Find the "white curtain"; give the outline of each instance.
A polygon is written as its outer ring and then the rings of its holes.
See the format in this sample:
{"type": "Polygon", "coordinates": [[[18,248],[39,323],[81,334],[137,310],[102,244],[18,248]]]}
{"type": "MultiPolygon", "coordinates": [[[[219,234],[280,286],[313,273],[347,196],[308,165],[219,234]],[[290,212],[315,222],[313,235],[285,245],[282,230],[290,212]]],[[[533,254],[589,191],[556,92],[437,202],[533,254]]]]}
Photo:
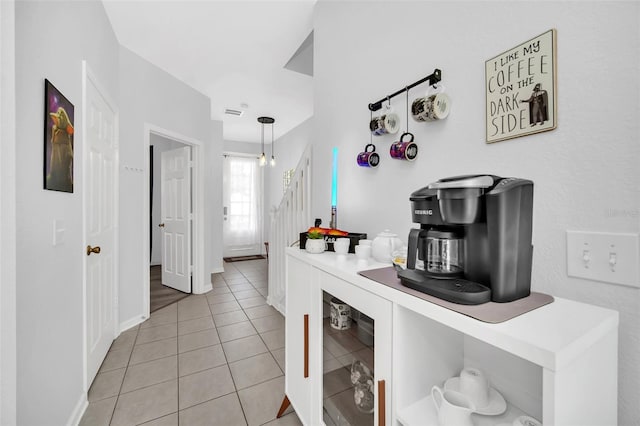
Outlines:
{"type": "Polygon", "coordinates": [[[260,244],[260,171],[257,158],[239,157],[227,155],[224,160],[224,175],[226,182],[225,204],[227,208],[227,232],[225,236],[225,245],[238,248],[260,244]]]}

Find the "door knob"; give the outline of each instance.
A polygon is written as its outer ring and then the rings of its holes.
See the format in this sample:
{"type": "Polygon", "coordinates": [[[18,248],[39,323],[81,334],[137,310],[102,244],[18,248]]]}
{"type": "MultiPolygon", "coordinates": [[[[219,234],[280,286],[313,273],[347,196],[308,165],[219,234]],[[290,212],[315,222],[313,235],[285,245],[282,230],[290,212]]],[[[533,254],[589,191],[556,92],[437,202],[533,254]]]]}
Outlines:
{"type": "Polygon", "coordinates": [[[162,228],[166,226],[165,225],[164,223],[160,223],[158,226],[162,228]]]}
{"type": "Polygon", "coordinates": [[[88,256],[92,253],[98,254],[102,251],[101,250],[100,246],[92,247],[89,244],[86,249],[87,255],[88,256]]]}

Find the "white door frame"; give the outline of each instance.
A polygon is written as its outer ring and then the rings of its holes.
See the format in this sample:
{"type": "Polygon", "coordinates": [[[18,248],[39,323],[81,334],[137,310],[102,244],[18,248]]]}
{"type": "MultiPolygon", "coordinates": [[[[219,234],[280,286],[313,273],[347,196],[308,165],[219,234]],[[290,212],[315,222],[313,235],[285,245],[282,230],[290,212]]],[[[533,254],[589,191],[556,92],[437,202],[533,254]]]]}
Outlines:
{"type": "Polygon", "coordinates": [[[0,283],[0,375],[0,424],[15,425],[17,408],[16,367],[17,362],[16,351],[16,238],[16,186],[15,167],[16,155],[15,128],[16,124],[15,109],[15,7],[13,0],[1,0],[0,5],[0,150],[0,283]]]}
{"type": "MultiPolygon", "coordinates": [[[[118,296],[119,292],[119,175],[119,110],[113,100],[92,71],[87,62],[82,60],[82,142],[86,141],[87,117],[87,102],[86,97],[87,89],[86,84],[89,79],[108,105],[114,112],[114,134],[116,145],[114,182],[115,221],[116,225],[114,231],[114,269],[113,273],[114,283],[113,293],[114,297],[113,304],[114,314],[114,336],[119,336],[120,329],[118,296]]],[[[83,277],[82,281],[83,341],[83,389],[87,393],[91,384],[87,372],[88,366],[87,351],[88,347],[87,330],[87,257],[85,253],[81,253],[83,277]]],[[[82,233],[83,243],[87,244],[87,234],[86,230],[87,216],[88,185],[82,184],[83,201],[82,212],[82,233]]],[[[82,171],[83,178],[87,176],[88,160],[88,150],[83,148],[82,171]]]]}
{"type": "MultiPolygon", "coordinates": [[[[204,188],[203,145],[201,141],[174,132],[146,122],[144,128],[144,148],[146,160],[146,171],[150,170],[150,158],[149,151],[151,134],[153,134],[185,144],[192,148],[193,175],[192,192],[193,219],[192,224],[192,260],[193,264],[192,277],[192,294],[201,294],[207,289],[204,280],[205,273],[204,248],[205,244],[204,233],[204,188]]],[[[145,190],[143,198],[142,219],[143,233],[143,261],[141,266],[143,271],[143,302],[145,319],[150,316],[150,254],[149,250],[150,230],[150,211],[151,207],[149,202],[150,180],[149,172],[145,177],[145,190]]]]}

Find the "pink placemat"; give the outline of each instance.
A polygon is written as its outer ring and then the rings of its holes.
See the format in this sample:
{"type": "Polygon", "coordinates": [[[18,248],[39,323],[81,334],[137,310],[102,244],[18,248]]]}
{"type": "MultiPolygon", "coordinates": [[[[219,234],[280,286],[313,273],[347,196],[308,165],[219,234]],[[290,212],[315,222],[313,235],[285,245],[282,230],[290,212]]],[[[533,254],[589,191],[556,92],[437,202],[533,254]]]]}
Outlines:
{"type": "Polygon", "coordinates": [[[404,286],[402,285],[394,267],[386,267],[384,268],[361,271],[358,274],[377,282],[435,304],[454,311],[488,323],[498,323],[503,322],[553,302],[553,297],[543,293],[532,292],[529,296],[512,302],[504,303],[489,302],[478,305],[463,305],[449,302],[404,286]]]}

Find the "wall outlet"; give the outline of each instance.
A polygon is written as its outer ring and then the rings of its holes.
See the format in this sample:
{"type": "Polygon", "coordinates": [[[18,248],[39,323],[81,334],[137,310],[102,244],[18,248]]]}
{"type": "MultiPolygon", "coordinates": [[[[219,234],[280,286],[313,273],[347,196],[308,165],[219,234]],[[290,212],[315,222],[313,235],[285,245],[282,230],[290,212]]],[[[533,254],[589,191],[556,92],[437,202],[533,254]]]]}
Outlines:
{"type": "Polygon", "coordinates": [[[640,287],[640,254],[638,234],[567,231],[567,268],[569,276],[584,278],[592,280],[624,285],[635,287],[640,287]]]}

